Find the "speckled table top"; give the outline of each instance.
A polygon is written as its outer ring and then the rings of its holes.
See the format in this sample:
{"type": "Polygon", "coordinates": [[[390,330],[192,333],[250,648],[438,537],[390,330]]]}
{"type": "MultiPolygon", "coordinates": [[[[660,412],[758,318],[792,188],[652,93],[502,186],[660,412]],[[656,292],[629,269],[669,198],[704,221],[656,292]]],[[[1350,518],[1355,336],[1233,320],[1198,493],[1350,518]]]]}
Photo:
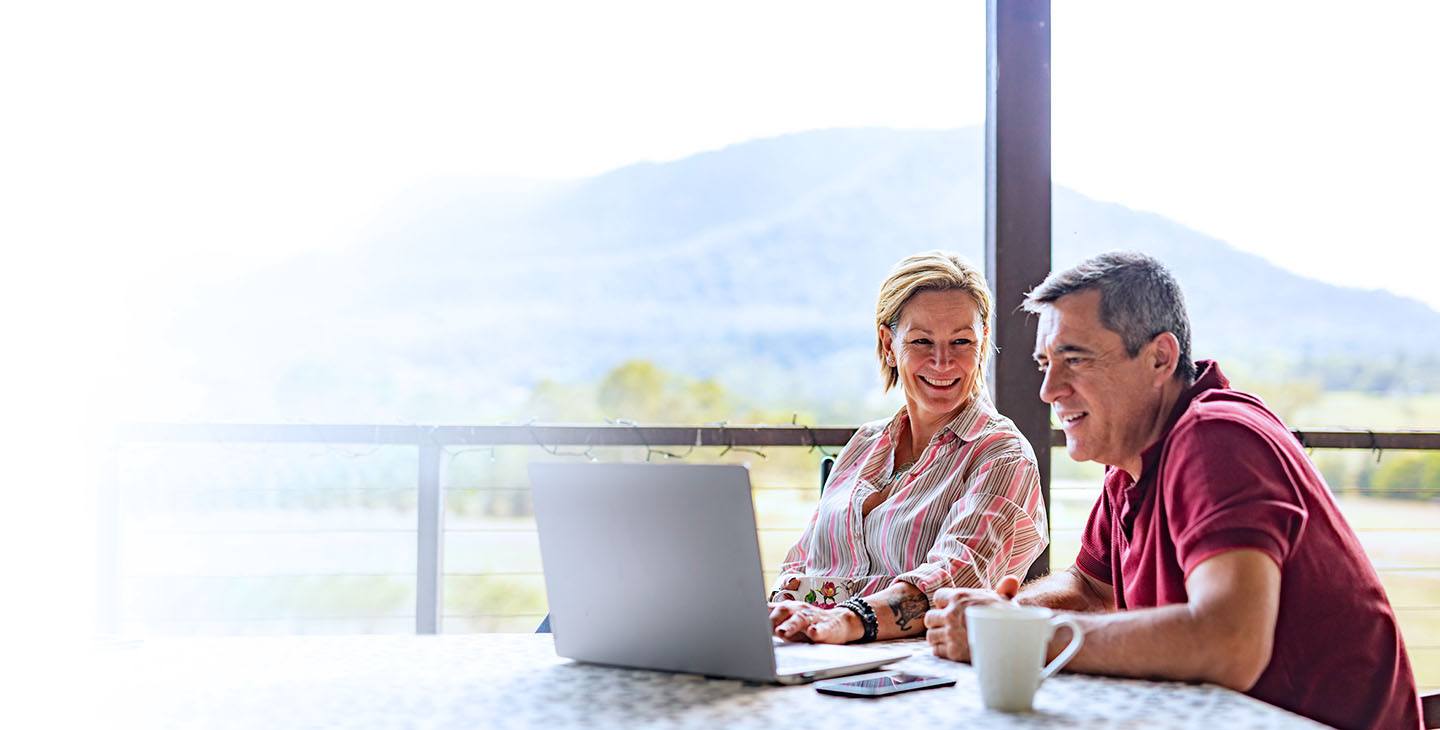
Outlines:
{"type": "Polygon", "coordinates": [[[557,657],[548,635],[488,634],[483,635],[232,638],[147,640],[98,648],[92,669],[106,677],[106,692],[95,697],[113,726],[159,728],[606,728],[864,728],[900,724],[925,730],[953,727],[1091,727],[1124,728],[1188,727],[1214,729],[1317,727],[1305,719],[1220,687],[1102,678],[1062,674],[1046,682],[1038,692],[1033,713],[1009,714],[984,710],[971,667],[934,658],[922,641],[906,642],[918,653],[895,667],[957,677],[957,685],[869,700],[821,695],[808,686],[783,687],[581,664],[557,657]]]}

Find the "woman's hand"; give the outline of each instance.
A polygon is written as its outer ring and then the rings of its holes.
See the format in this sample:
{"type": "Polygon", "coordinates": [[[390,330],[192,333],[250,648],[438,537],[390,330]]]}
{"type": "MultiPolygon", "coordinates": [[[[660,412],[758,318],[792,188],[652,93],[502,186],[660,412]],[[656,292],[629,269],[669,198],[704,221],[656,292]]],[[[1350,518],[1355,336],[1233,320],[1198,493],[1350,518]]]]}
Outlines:
{"type": "Polygon", "coordinates": [[[859,617],[848,609],[842,608],[823,609],[800,601],[783,601],[770,604],[770,618],[774,635],[787,641],[841,644],[860,639],[864,633],[859,617]]]}
{"type": "Polygon", "coordinates": [[[801,582],[798,577],[792,577],[779,589],[771,593],[770,598],[771,603],[780,601],[793,599],[793,595],[800,588],[801,582]],[[783,592],[790,592],[789,598],[781,598],[783,592]]]}

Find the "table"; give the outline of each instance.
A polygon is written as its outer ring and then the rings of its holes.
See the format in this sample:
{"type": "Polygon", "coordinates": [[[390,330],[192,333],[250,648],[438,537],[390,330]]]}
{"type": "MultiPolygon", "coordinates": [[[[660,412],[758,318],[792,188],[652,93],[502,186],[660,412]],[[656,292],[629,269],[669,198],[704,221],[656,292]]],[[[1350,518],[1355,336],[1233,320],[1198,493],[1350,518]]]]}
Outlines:
{"type": "Polygon", "coordinates": [[[1033,714],[1007,714],[983,709],[972,667],[935,658],[921,640],[899,642],[918,653],[898,666],[915,672],[954,675],[958,685],[874,699],[823,696],[808,686],[784,687],[582,664],[555,656],[549,635],[486,634],[429,636],[249,637],[144,640],[98,648],[92,668],[105,678],[106,692],[97,698],[108,726],[157,728],[571,728],[875,728],[1031,728],[1060,727],[1245,729],[1319,727],[1306,719],[1218,686],[1116,679],[1061,674],[1041,686],[1033,714]]]}

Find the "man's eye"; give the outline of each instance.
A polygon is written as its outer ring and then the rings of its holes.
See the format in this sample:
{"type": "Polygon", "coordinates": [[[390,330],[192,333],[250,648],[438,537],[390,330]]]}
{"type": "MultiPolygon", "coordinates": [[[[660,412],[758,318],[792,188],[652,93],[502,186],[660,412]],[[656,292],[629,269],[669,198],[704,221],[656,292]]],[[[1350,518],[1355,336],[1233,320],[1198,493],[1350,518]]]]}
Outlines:
{"type": "Polygon", "coordinates": [[[1077,357],[1065,357],[1065,363],[1070,366],[1075,366],[1083,363],[1085,359],[1077,357]]]}

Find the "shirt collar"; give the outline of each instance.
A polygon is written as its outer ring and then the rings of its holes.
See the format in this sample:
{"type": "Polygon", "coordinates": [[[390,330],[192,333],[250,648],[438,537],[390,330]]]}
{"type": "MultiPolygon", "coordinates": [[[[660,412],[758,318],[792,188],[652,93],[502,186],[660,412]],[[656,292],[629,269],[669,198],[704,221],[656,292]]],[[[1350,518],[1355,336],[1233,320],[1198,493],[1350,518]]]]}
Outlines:
{"type": "Polygon", "coordinates": [[[1196,397],[1209,390],[1230,388],[1230,383],[1215,360],[1200,360],[1195,362],[1197,373],[1196,380],[1180,394],[1157,440],[1142,452],[1141,480],[1155,468],[1170,433],[1196,397]]]}
{"type": "MultiPolygon", "coordinates": [[[[983,390],[980,395],[966,403],[953,418],[943,426],[937,434],[949,434],[940,437],[942,443],[954,438],[967,442],[973,441],[983,434],[993,419],[995,412],[987,394],[983,390]]],[[[903,427],[909,421],[908,408],[903,405],[885,429],[890,443],[896,442],[903,427]]]]}

